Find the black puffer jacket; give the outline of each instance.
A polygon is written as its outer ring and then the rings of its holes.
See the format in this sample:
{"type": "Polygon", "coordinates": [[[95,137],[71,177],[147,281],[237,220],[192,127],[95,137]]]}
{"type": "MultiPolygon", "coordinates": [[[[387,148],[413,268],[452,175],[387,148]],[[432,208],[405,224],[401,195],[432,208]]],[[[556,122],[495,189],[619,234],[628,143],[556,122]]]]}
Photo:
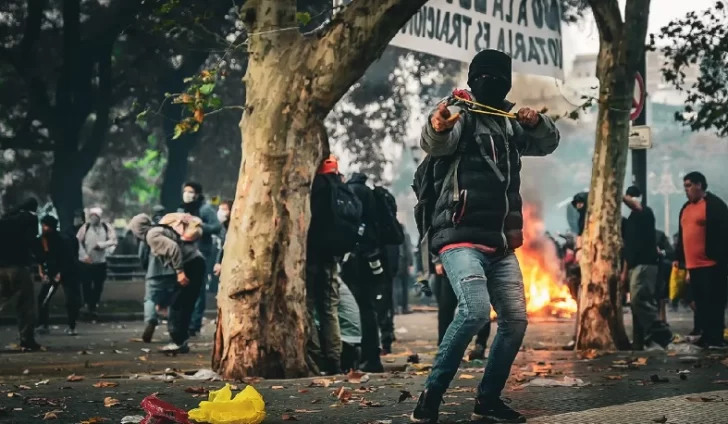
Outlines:
{"type": "Polygon", "coordinates": [[[360,243],[362,252],[367,252],[380,247],[377,224],[377,215],[376,202],[373,191],[366,183],[368,178],[365,174],[358,173],[354,173],[347,183],[360,201],[362,205],[362,222],[366,225],[365,232],[360,243]]]}
{"type": "MultiPolygon", "coordinates": [[[[560,136],[552,120],[541,114],[541,122],[533,129],[522,128],[516,121],[496,116],[465,112],[456,106],[449,106],[451,113],[461,113],[461,117],[452,130],[441,133],[435,132],[428,120],[422,132],[421,147],[434,158],[434,187],[439,196],[433,213],[431,251],[436,254],[445,246],[457,243],[468,243],[484,245],[503,251],[520,247],[523,242],[522,200],[520,194],[520,184],[521,156],[544,156],[553,152],[559,144],[560,136]]],[[[509,110],[514,106],[509,103],[502,109],[509,110]]]]}

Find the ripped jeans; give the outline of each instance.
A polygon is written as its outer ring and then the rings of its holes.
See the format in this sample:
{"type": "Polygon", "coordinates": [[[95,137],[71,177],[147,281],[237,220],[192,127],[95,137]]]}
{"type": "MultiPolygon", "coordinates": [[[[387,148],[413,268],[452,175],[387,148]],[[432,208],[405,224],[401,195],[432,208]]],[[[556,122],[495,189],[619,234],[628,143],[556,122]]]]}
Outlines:
{"type": "Polygon", "coordinates": [[[458,300],[457,313],[447,330],[441,343],[430,374],[425,384],[426,390],[438,397],[445,393],[456,373],[470,341],[489,320],[491,302],[498,316],[498,328],[493,341],[483,377],[478,388],[478,398],[499,397],[509,376],[512,365],[521,346],[528,323],[527,318],[523,279],[519,264],[515,254],[511,251],[503,255],[489,255],[473,248],[457,248],[441,253],[441,261],[458,300]]]}

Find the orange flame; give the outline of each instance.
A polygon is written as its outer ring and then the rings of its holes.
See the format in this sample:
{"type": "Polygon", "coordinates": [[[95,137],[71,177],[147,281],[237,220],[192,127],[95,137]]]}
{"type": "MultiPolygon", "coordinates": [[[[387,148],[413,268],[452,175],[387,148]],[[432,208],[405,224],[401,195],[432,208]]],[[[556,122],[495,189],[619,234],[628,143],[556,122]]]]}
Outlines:
{"type": "MultiPolygon", "coordinates": [[[[524,222],[524,245],[515,251],[523,274],[528,315],[568,317],[577,312],[577,303],[572,297],[565,283],[565,273],[555,245],[545,234],[545,226],[535,207],[529,204],[524,204],[523,210],[524,222]]],[[[491,315],[495,317],[495,312],[491,310],[491,315]]]]}

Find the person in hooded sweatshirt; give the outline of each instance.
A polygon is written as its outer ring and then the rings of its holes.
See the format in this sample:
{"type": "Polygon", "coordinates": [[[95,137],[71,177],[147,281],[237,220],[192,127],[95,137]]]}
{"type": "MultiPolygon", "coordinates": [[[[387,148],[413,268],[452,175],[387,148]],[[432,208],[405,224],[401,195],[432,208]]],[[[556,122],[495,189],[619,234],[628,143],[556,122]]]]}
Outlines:
{"type": "Polygon", "coordinates": [[[206,305],[206,293],[209,274],[212,274],[215,261],[213,245],[213,235],[218,235],[222,227],[217,217],[216,211],[205,200],[202,185],[196,182],[190,181],[183,186],[182,198],[183,202],[177,212],[184,212],[201,219],[203,232],[201,238],[197,243],[200,251],[205,261],[205,271],[203,284],[200,290],[195,306],[189,330],[191,336],[196,336],[200,332],[206,305]]]}
{"type": "Polygon", "coordinates": [[[196,243],[187,241],[172,228],[164,226],[155,226],[151,218],[143,213],[132,218],[128,227],[136,238],[146,243],[149,247],[150,253],[175,271],[177,284],[176,293],[170,303],[168,315],[168,329],[172,342],[160,350],[169,353],[185,353],[189,352],[188,340],[190,336],[189,327],[195,303],[198,297],[205,273],[205,261],[196,243]]]}
{"type": "Polygon", "coordinates": [[[411,422],[436,424],[443,396],[455,375],[470,342],[489,320],[491,303],[498,314],[498,326],[482,380],[477,389],[475,404],[471,419],[480,422],[521,423],[526,421],[525,417],[511,408],[500,398],[528,326],[523,276],[514,251],[523,244],[523,218],[520,185],[521,156],[544,156],[553,152],[558,146],[560,135],[553,121],[545,115],[525,107],[518,110],[512,118],[493,114],[492,109],[508,112],[515,106],[506,100],[512,81],[511,56],[496,50],[483,50],[476,54],[469,67],[468,84],[472,92],[457,90],[430,113],[422,132],[420,144],[432,161],[432,182],[438,195],[429,224],[429,252],[439,257],[458,301],[458,310],[443,338],[423,391],[411,416],[411,422]],[[457,100],[455,96],[470,101],[457,100]]]}
{"type": "MultiPolygon", "coordinates": [[[[143,267],[147,269],[145,280],[144,319],[146,326],[141,339],[146,343],[150,343],[159,320],[159,316],[161,312],[166,310],[176,288],[177,283],[175,270],[167,265],[159,258],[151,253],[149,246],[143,239],[139,244],[139,256],[143,267]]],[[[160,221],[165,214],[165,207],[158,205],[153,208],[152,224],[156,225],[160,221]]]]}
{"type": "Polygon", "coordinates": [[[81,226],[77,234],[77,238],[79,242],[79,259],[82,263],[82,279],[84,301],[91,319],[97,318],[96,311],[101,299],[107,274],[107,256],[111,254],[118,243],[115,229],[109,224],[102,221],[103,210],[99,207],[89,209],[89,222],[81,226]]]}

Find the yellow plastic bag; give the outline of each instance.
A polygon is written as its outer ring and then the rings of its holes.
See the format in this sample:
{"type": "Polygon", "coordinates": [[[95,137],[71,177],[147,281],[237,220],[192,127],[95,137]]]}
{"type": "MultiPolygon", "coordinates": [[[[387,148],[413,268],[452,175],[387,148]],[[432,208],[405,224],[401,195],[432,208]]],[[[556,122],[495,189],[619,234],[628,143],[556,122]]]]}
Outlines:
{"type": "Polygon", "coordinates": [[[209,392],[209,401],[202,401],[198,408],[189,411],[189,418],[198,422],[213,424],[260,424],[265,418],[265,404],[262,396],[254,387],[248,386],[242,391],[232,398],[232,392],[229,384],[226,384],[222,389],[209,392]]]}
{"type": "Polygon", "coordinates": [[[670,276],[669,287],[669,297],[671,301],[682,299],[684,294],[686,282],[687,274],[687,270],[681,269],[677,267],[673,266],[672,271],[670,276]]]}

